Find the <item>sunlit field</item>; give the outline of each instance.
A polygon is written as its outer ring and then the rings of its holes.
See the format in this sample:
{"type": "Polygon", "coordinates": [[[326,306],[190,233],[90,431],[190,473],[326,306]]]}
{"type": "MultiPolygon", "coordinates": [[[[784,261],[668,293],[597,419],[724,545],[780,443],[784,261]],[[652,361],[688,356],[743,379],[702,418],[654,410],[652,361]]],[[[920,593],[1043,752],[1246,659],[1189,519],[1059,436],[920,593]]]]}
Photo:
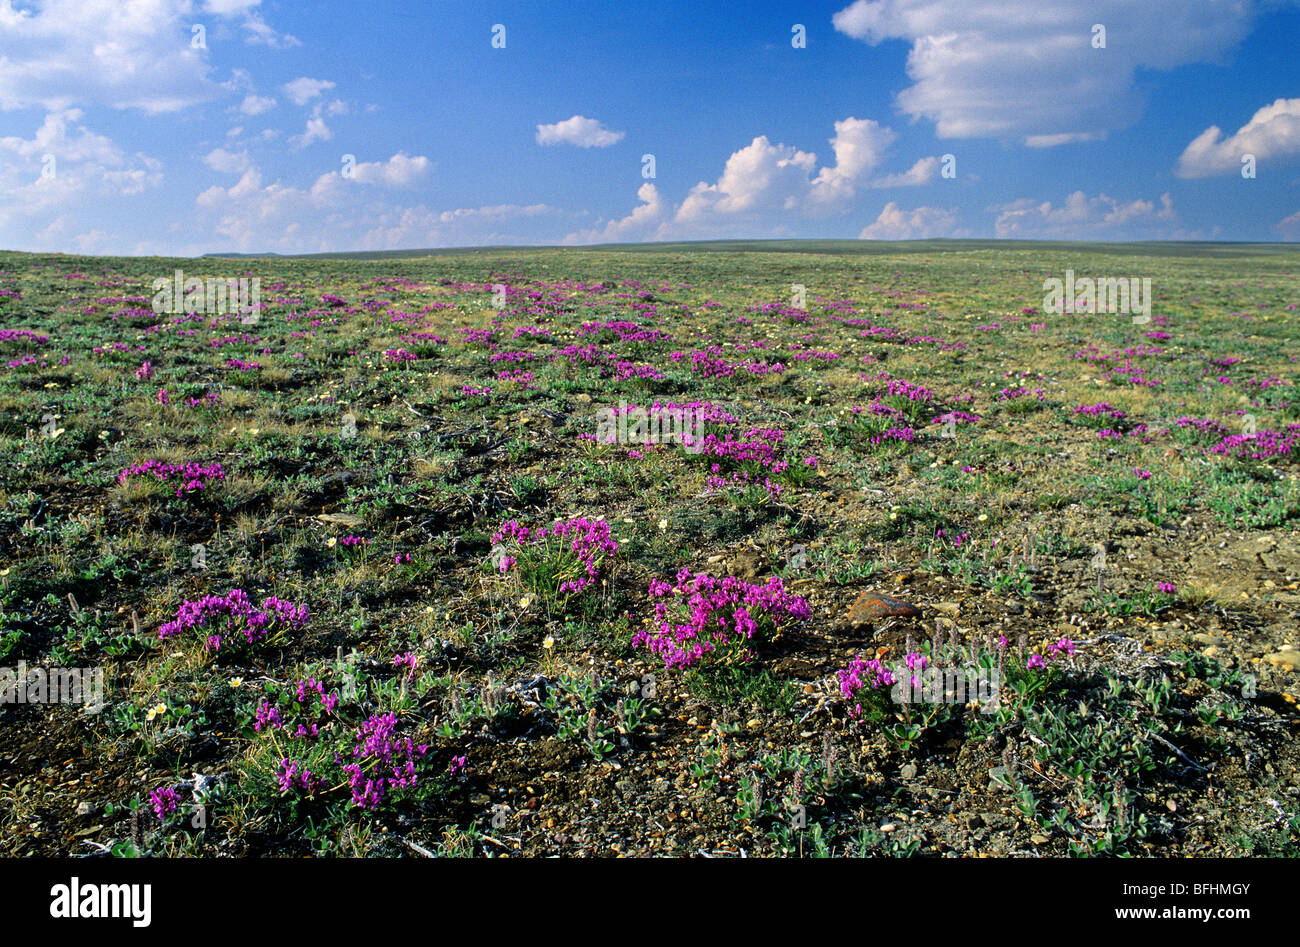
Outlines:
{"type": "Polygon", "coordinates": [[[0,668],[0,847],[7,855],[683,855],[814,856],[991,854],[1229,856],[1292,853],[1300,835],[1296,697],[1300,695],[1298,254],[1264,247],[879,245],[684,245],[628,251],[502,250],[381,258],[124,259],[0,253],[0,668]],[[1046,297],[1070,279],[1150,280],[1124,311],[1046,297]],[[54,669],[80,669],[83,694],[60,692],[54,669]]]}

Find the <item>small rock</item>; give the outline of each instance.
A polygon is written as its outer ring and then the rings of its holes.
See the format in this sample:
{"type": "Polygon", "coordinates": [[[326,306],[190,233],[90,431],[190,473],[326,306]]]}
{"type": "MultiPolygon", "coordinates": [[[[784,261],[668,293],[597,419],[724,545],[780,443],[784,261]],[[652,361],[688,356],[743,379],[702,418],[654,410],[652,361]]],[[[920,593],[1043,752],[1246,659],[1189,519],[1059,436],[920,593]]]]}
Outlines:
{"type": "Polygon", "coordinates": [[[1292,670],[1300,670],[1300,651],[1288,650],[1264,655],[1263,660],[1279,668],[1288,668],[1292,670]]]}
{"type": "Polygon", "coordinates": [[[912,779],[916,777],[918,769],[915,763],[908,763],[901,767],[900,773],[903,779],[912,779]]]}
{"type": "Polygon", "coordinates": [[[762,557],[756,549],[746,548],[733,557],[727,565],[727,571],[728,575],[750,581],[754,580],[762,570],[763,566],[762,557]]]}
{"type": "Polygon", "coordinates": [[[353,514],[341,513],[329,513],[316,516],[318,520],[351,528],[358,528],[364,525],[365,521],[362,517],[353,514]]]}
{"type": "Polygon", "coordinates": [[[935,609],[947,617],[955,618],[959,616],[961,608],[960,604],[955,602],[941,602],[934,605],[935,609]]]}
{"type": "Polygon", "coordinates": [[[76,812],[77,816],[85,816],[93,814],[96,810],[94,805],[89,802],[82,801],[78,806],[76,812]]]}
{"type": "Polygon", "coordinates": [[[1043,845],[1050,842],[1050,837],[1040,834],[1035,834],[1031,836],[1031,841],[1036,845],[1043,845]]]}
{"type": "Polygon", "coordinates": [[[921,609],[900,600],[870,592],[864,591],[858,597],[850,608],[847,617],[847,622],[854,627],[887,617],[918,617],[921,613],[921,609]]]}

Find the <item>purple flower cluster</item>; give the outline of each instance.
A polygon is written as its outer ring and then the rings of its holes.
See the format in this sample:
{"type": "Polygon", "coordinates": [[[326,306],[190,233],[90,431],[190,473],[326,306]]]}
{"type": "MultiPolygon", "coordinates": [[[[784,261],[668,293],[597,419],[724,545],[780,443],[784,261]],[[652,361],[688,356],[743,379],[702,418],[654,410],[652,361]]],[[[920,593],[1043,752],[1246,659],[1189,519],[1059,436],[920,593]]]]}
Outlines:
{"type": "MultiPolygon", "coordinates": [[[[713,494],[724,493],[731,488],[744,489],[760,484],[758,476],[747,471],[733,471],[728,478],[715,474],[708,477],[705,484],[705,494],[713,494]]],[[[762,486],[770,499],[774,500],[782,493],[782,487],[764,475],[761,481],[762,486]]],[[[713,470],[719,470],[718,465],[714,465],[713,470]]],[[[785,462],[781,462],[784,468],[785,462]]]]}
{"type": "Polygon", "coordinates": [[[932,419],[931,423],[936,424],[945,424],[950,421],[955,424],[966,424],[977,423],[980,419],[978,415],[956,410],[953,410],[937,416],[932,419]]]}
{"type": "Polygon", "coordinates": [[[394,713],[371,716],[357,731],[352,763],[343,766],[343,770],[348,774],[353,804],[366,809],[375,809],[383,800],[391,787],[405,788],[417,784],[416,760],[426,754],[428,745],[415,745],[410,737],[395,738],[397,718],[394,713]],[[385,775],[375,775],[375,771],[381,771],[385,775]]]}
{"type": "MultiPolygon", "coordinates": [[[[899,681],[895,674],[896,669],[891,669],[878,658],[867,659],[859,653],[847,668],[837,671],[842,696],[847,700],[855,700],[863,689],[869,687],[873,692],[883,687],[891,687],[899,681]]],[[[918,652],[910,652],[904,657],[912,688],[920,687],[916,674],[924,670],[930,660],[918,652]]],[[[848,711],[850,716],[858,720],[863,714],[860,701],[848,711]]]]}
{"type": "Polygon", "coordinates": [[[183,465],[173,464],[166,464],[156,460],[152,460],[129,466],[118,475],[118,482],[124,484],[132,477],[147,474],[151,474],[164,483],[177,476],[181,482],[176,491],[176,497],[204,489],[211,482],[224,480],[224,472],[221,464],[216,462],[205,464],[191,462],[183,465]]]}
{"type": "Polygon", "coordinates": [[[1105,401],[1092,405],[1079,405],[1073,410],[1076,415],[1082,414],[1093,417],[1107,417],[1122,421],[1126,416],[1124,412],[1105,401]]]}
{"type": "Polygon", "coordinates": [[[210,391],[200,398],[194,397],[187,398],[186,403],[191,408],[213,408],[223,403],[220,391],[210,391]]]}
{"type": "Polygon", "coordinates": [[[603,330],[607,330],[615,334],[620,342],[652,342],[668,339],[667,333],[657,329],[645,329],[634,322],[623,320],[612,320],[603,322],[584,322],[579,329],[575,331],[575,335],[579,337],[597,334],[603,330]]]}
{"type": "Polygon", "coordinates": [[[1056,642],[1048,646],[1046,655],[1038,654],[1031,654],[1026,662],[1026,668],[1030,670],[1048,667],[1051,662],[1061,655],[1073,656],[1076,649],[1074,642],[1067,638],[1062,637],[1056,642]]]}
{"type": "Polygon", "coordinates": [[[886,384],[884,392],[887,396],[904,397],[909,401],[930,402],[933,398],[933,392],[922,386],[900,378],[889,378],[886,384]]]}
{"type": "Polygon", "coordinates": [[[25,339],[40,344],[45,344],[49,342],[49,337],[45,335],[32,332],[31,330],[19,329],[0,329],[0,341],[16,341],[25,339]]]}
{"type": "MultiPolygon", "coordinates": [[[[997,400],[1016,400],[1026,396],[1032,392],[1026,386],[1018,386],[1014,388],[1005,388],[1001,390],[997,400]]],[[[1036,396],[1037,400],[1043,400],[1045,396],[1045,391],[1041,388],[1035,388],[1032,393],[1036,396]]]]}
{"type": "Polygon", "coordinates": [[[877,445],[890,441],[902,443],[915,441],[915,432],[913,428],[908,426],[890,428],[870,438],[870,444],[877,445]]]}
{"type": "MultiPolygon", "coordinates": [[[[611,538],[608,522],[601,520],[591,520],[585,517],[576,517],[568,520],[557,520],[549,530],[545,526],[532,531],[515,520],[508,521],[492,538],[494,545],[510,541],[522,550],[541,545],[549,547],[555,541],[575,557],[584,574],[563,582],[558,589],[561,594],[580,592],[595,582],[602,558],[617,551],[618,543],[611,538]]],[[[504,574],[517,563],[516,557],[502,556],[497,563],[498,570],[504,574]]]]}
{"type": "MultiPolygon", "coordinates": [[[[283,629],[302,629],[310,616],[306,606],[298,606],[274,596],[264,599],[260,608],[256,608],[243,590],[235,589],[224,596],[210,595],[195,601],[185,600],[178,609],[177,619],[159,626],[159,640],[166,640],[186,631],[204,629],[215,619],[224,619],[227,633],[241,635],[248,645],[255,645],[265,640],[271,633],[283,629]]],[[[206,637],[207,651],[219,651],[223,642],[222,634],[211,634],[206,637]]]]}
{"type": "Polygon", "coordinates": [[[295,788],[307,794],[312,794],[323,786],[324,782],[302,763],[284,757],[281,761],[281,769],[278,775],[278,787],[281,792],[286,792],[295,788]]]}
{"type": "Polygon", "coordinates": [[[779,447],[785,440],[785,432],[778,428],[751,428],[742,433],[740,439],[728,434],[721,437],[715,434],[706,434],[698,451],[700,455],[719,459],[721,463],[711,464],[714,474],[721,473],[723,464],[728,470],[740,467],[747,468],[753,472],[765,470],[778,474],[787,468],[788,462],[779,457],[779,447]]]}
{"type": "Polygon", "coordinates": [[[154,813],[159,820],[164,820],[166,816],[176,811],[179,804],[179,798],[174,788],[151,789],[150,800],[154,813]]]}
{"type": "Polygon", "coordinates": [[[747,642],[772,628],[780,618],[800,620],[810,617],[808,602],[786,591],[780,578],[772,577],[764,585],[750,584],[736,577],[717,578],[704,573],[694,574],[686,567],[677,574],[675,584],[656,579],[650,582],[650,595],[664,600],[655,603],[654,627],[637,633],[633,640],[634,647],[644,645],[664,660],[666,668],[692,666],[717,651],[736,655],[742,662],[753,658],[747,642]]]}
{"type": "Polygon", "coordinates": [[[689,354],[684,352],[671,352],[668,357],[675,362],[680,362],[684,359],[689,359],[689,366],[693,372],[703,378],[724,377],[734,376],[739,369],[760,377],[769,374],[779,374],[785,372],[785,366],[779,362],[744,361],[732,363],[725,359],[723,349],[719,346],[709,346],[702,350],[692,350],[689,354]]]}
{"type": "Polygon", "coordinates": [[[340,701],[338,692],[325,693],[324,684],[314,678],[296,681],[290,703],[290,709],[293,714],[288,722],[282,721],[278,708],[264,700],[257,709],[253,730],[260,732],[263,728],[288,731],[288,733],[299,738],[316,738],[319,734],[319,729],[327,717],[334,713],[340,701]]]}
{"type": "Polygon", "coordinates": [[[1287,425],[1288,435],[1269,430],[1262,430],[1252,434],[1234,435],[1224,438],[1217,444],[1209,448],[1208,452],[1236,458],[1261,460],[1291,454],[1300,436],[1300,424],[1287,425]]]}

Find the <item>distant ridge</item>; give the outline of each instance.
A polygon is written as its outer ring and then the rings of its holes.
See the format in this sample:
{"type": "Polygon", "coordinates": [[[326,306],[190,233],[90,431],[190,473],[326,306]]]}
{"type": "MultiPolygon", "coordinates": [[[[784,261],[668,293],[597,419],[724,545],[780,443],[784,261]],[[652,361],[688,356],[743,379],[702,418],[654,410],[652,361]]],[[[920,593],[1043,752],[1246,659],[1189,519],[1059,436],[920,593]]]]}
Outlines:
{"type": "Polygon", "coordinates": [[[844,239],[714,240],[649,243],[616,243],[573,246],[547,245],[509,245],[340,252],[301,254],[215,252],[204,254],[202,258],[367,259],[398,259],[470,254],[500,255],[562,250],[577,254],[586,252],[679,253],[699,252],[841,254],[880,255],[886,254],[1023,250],[1032,251],[1052,250],[1149,256],[1238,257],[1300,253],[1300,244],[1283,242],[1156,241],[1122,242],[1005,240],[936,238],[905,241],[883,241],[844,239]]]}

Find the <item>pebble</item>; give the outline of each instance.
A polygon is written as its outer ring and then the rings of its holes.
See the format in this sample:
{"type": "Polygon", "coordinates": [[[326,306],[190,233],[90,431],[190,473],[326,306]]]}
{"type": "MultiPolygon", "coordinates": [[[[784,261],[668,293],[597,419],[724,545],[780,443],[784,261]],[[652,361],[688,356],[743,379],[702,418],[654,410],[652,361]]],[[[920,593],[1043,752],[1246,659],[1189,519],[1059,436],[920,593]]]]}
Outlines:
{"type": "Polygon", "coordinates": [[[1264,655],[1263,660],[1271,664],[1280,668],[1288,668],[1292,670],[1300,670],[1300,651],[1290,650],[1286,650],[1264,655]]]}

